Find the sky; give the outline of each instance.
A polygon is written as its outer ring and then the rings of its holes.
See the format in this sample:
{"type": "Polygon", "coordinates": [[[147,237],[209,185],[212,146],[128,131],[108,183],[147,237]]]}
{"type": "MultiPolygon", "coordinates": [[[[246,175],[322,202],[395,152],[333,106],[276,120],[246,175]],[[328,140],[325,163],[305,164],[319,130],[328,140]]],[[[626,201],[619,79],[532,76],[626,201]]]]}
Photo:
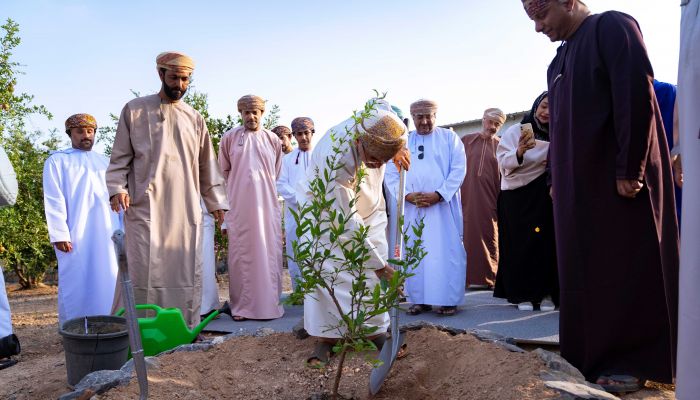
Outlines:
{"type": "MultiPolygon", "coordinates": [[[[133,98],[132,89],[144,95],[158,92],[160,85],[154,59],[161,51],[174,50],[188,54],[197,62],[193,78],[194,90],[208,94],[211,116],[236,115],[236,99],[248,93],[256,94],[281,107],[280,123],[288,125],[295,116],[307,116],[315,120],[317,132],[324,131],[348,117],[378,90],[387,93],[387,100],[408,113],[409,103],[424,97],[438,102],[437,124],[446,124],[479,118],[485,108],[498,107],[508,113],[529,109],[536,96],[546,88],[546,70],[559,45],[534,31],[534,23],[528,19],[519,0],[385,0],[245,1],[69,0],[0,0],[0,20],[11,19],[19,23],[22,42],[12,58],[23,65],[17,91],[34,95],[36,104],[44,104],[54,116],[53,120],[35,116],[28,121],[31,128],[47,131],[53,127],[63,131],[63,123],[69,115],[84,112],[94,115],[100,125],[110,124],[109,113],[119,114],[125,103],[133,98]]],[[[614,10],[625,12],[638,19],[657,79],[676,84],[679,46],[680,1],[674,0],[585,0],[593,13],[614,10]]]]}

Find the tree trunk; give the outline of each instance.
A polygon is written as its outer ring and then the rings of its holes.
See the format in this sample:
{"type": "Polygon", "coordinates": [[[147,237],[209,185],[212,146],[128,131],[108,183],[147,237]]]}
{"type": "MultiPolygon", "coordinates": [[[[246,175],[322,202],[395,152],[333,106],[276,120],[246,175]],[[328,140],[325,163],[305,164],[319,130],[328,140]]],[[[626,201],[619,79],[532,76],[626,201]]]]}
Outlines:
{"type": "Polygon", "coordinates": [[[41,277],[38,278],[30,274],[23,271],[20,265],[15,264],[11,268],[18,278],[18,282],[22,290],[32,289],[37,287],[39,282],[41,282],[41,277]]]}
{"type": "Polygon", "coordinates": [[[335,380],[332,393],[332,400],[338,400],[338,391],[340,380],[342,376],[344,362],[347,351],[347,347],[343,347],[339,359],[338,368],[336,374],[335,380]]]}

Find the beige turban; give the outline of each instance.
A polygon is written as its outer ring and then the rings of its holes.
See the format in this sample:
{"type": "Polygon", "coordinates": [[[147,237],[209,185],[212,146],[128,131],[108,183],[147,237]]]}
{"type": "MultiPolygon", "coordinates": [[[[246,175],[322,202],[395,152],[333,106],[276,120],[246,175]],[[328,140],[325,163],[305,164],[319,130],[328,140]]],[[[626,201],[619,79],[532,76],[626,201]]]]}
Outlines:
{"type": "Polygon", "coordinates": [[[309,130],[314,130],[314,122],[310,118],[306,117],[297,117],[291,122],[292,132],[301,132],[309,130]]]}
{"type": "Polygon", "coordinates": [[[498,121],[502,124],[506,121],[506,117],[502,110],[501,110],[497,108],[489,108],[484,111],[483,119],[484,118],[486,118],[498,121]]]}
{"type": "Polygon", "coordinates": [[[65,125],[66,133],[70,134],[70,129],[73,128],[83,128],[81,127],[97,129],[96,119],[90,114],[81,113],[79,114],[75,114],[71,116],[65,121],[65,125]]]}
{"type": "Polygon", "coordinates": [[[172,52],[164,52],[159,54],[156,59],[157,67],[160,68],[164,68],[168,70],[171,70],[187,72],[192,72],[194,68],[194,63],[193,59],[183,53],[170,51],[172,52]]]}
{"type": "Polygon", "coordinates": [[[437,112],[437,103],[430,100],[422,99],[415,102],[410,105],[410,111],[411,115],[422,114],[431,114],[437,112]]]}
{"type": "Polygon", "coordinates": [[[258,96],[254,95],[245,95],[239,99],[237,103],[238,111],[242,112],[246,110],[258,109],[262,112],[266,111],[265,110],[265,100],[258,96]]]}
{"type": "Polygon", "coordinates": [[[390,160],[405,144],[403,137],[406,131],[406,127],[403,123],[393,112],[381,109],[377,109],[371,112],[370,117],[364,119],[360,126],[356,126],[356,129],[359,134],[359,138],[364,148],[368,154],[380,160],[390,160]]]}

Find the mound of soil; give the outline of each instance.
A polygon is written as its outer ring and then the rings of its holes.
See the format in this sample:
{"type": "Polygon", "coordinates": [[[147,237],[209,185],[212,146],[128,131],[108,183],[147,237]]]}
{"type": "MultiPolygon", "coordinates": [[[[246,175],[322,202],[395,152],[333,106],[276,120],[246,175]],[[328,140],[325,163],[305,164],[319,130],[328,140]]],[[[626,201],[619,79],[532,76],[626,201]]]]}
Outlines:
{"type": "MultiPolygon", "coordinates": [[[[314,393],[328,392],[332,386],[337,361],[332,361],[325,370],[315,370],[303,367],[314,346],[313,339],[300,341],[286,333],[261,338],[245,337],[233,339],[205,353],[179,353],[161,357],[162,369],[152,371],[150,381],[151,399],[307,399],[314,393]]],[[[534,355],[509,353],[497,346],[479,342],[467,335],[452,337],[443,332],[424,330],[408,333],[409,353],[406,358],[397,361],[377,399],[545,399],[557,396],[545,389],[536,377],[543,364],[534,355]]],[[[22,350],[18,364],[0,372],[0,399],[16,400],[55,399],[71,390],[67,385],[62,342],[58,332],[56,286],[47,286],[30,290],[18,290],[17,284],[7,284],[14,328],[21,342],[22,350]]],[[[367,398],[369,367],[360,355],[347,361],[340,392],[347,397],[367,398]]],[[[644,390],[620,397],[625,400],[674,400],[674,386],[651,383],[644,390]]],[[[131,386],[117,389],[94,398],[127,399],[137,398],[138,389],[135,379],[131,386]]],[[[228,297],[228,286],[225,278],[220,284],[220,298],[228,297]]]]}
{"type": "MultiPolygon", "coordinates": [[[[301,341],[288,334],[275,334],[264,337],[243,337],[231,339],[208,351],[196,353],[184,352],[160,356],[160,368],[149,372],[149,399],[306,399],[315,394],[329,392],[332,387],[338,361],[334,358],[324,369],[316,370],[305,366],[305,361],[312,351],[315,343],[312,339],[301,341]]],[[[557,398],[557,393],[544,387],[538,376],[545,364],[533,353],[511,353],[493,344],[481,342],[470,335],[453,336],[430,327],[407,333],[408,355],[395,363],[381,391],[374,399],[451,399],[520,400],[557,398]]],[[[370,368],[364,357],[377,355],[355,355],[346,361],[339,391],[345,398],[367,399],[370,368]]],[[[138,384],[134,378],[129,386],[118,388],[99,396],[98,399],[132,399],[138,397],[138,384]]]]}

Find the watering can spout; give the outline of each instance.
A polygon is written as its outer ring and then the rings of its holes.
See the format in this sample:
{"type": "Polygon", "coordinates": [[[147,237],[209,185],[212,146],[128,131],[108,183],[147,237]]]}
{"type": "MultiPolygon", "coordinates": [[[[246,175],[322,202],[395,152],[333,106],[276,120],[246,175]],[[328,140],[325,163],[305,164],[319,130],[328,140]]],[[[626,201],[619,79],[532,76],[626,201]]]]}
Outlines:
{"type": "Polygon", "coordinates": [[[208,316],[203,320],[190,332],[191,340],[193,342],[196,338],[209,323],[210,322],[218,316],[219,312],[220,311],[215,311],[208,316]]]}
{"type": "Polygon", "coordinates": [[[203,320],[191,331],[192,339],[193,341],[197,337],[208,324],[220,314],[226,314],[231,315],[230,307],[228,301],[226,301],[223,306],[209,315],[203,320]]]}

